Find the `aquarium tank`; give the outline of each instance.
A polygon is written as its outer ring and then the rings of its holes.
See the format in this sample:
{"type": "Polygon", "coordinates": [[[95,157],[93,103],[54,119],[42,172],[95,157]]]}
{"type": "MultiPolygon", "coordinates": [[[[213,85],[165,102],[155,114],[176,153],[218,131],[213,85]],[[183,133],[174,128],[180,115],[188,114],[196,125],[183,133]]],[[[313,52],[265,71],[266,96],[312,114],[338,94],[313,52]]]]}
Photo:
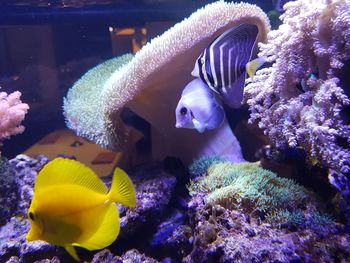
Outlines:
{"type": "Polygon", "coordinates": [[[95,262],[171,263],[254,262],[350,262],[350,0],[248,0],[244,1],[174,0],[5,0],[0,2],[0,262],[95,262]]]}

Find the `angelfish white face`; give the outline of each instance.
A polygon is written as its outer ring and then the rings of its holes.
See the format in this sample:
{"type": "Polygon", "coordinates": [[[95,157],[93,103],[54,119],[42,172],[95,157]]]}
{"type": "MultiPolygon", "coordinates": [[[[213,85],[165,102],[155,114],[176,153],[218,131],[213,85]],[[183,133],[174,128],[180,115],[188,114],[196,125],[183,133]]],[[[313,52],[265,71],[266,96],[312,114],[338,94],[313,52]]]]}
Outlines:
{"type": "Polygon", "coordinates": [[[194,118],[193,114],[189,108],[183,103],[180,100],[176,108],[176,123],[175,127],[178,128],[185,128],[194,129],[193,118],[194,118]]]}
{"type": "Polygon", "coordinates": [[[182,128],[195,129],[201,133],[208,129],[214,129],[220,126],[223,121],[225,117],[224,111],[222,107],[217,102],[212,90],[198,77],[187,84],[183,91],[175,111],[176,117],[176,128],[182,128]]]}

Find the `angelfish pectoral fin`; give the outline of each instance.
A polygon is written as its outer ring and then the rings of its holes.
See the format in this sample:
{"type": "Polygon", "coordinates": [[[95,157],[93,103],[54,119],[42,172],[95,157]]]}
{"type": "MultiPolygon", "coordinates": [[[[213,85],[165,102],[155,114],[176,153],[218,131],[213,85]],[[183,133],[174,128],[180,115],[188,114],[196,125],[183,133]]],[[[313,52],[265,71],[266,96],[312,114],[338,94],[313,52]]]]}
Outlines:
{"type": "Polygon", "coordinates": [[[192,121],[196,130],[200,133],[203,133],[206,127],[204,127],[206,126],[200,123],[200,122],[195,119],[192,120],[192,121]]]}
{"type": "Polygon", "coordinates": [[[72,245],[66,245],[65,248],[68,253],[76,260],[78,261],[80,260],[77,253],[75,249],[72,245]]]}
{"type": "Polygon", "coordinates": [[[258,69],[266,62],[267,59],[264,55],[263,57],[259,57],[251,61],[246,64],[246,71],[248,74],[251,79],[255,74],[258,69]]]}
{"type": "Polygon", "coordinates": [[[190,111],[192,122],[194,127],[199,133],[203,133],[205,129],[206,128],[204,124],[200,123],[195,117],[192,111],[190,111]]]}

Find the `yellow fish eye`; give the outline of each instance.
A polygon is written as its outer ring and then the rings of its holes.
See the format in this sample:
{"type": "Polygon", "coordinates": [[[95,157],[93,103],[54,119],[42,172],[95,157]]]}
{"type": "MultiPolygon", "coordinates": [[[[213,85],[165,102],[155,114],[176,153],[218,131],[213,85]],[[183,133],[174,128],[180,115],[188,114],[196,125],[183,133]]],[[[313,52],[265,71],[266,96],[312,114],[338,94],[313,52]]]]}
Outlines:
{"type": "Polygon", "coordinates": [[[28,216],[29,218],[34,221],[35,219],[34,213],[30,212],[29,211],[28,216]]]}

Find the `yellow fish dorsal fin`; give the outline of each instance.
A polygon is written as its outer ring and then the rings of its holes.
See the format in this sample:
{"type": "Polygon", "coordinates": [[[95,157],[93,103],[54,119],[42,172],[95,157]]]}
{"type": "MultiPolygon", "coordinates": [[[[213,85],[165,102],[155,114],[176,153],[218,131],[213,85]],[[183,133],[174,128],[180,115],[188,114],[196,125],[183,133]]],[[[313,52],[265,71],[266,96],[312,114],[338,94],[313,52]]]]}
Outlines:
{"type": "Polygon", "coordinates": [[[83,247],[89,250],[93,250],[105,248],[114,242],[119,234],[120,230],[119,217],[118,208],[114,203],[110,203],[106,211],[104,218],[96,232],[91,236],[85,240],[82,240],[77,243],[75,243],[72,245],[83,247]]]}
{"type": "Polygon", "coordinates": [[[77,261],[79,261],[80,260],[77,253],[75,249],[72,245],[66,245],[65,248],[68,253],[77,261]]]}
{"type": "Polygon", "coordinates": [[[130,207],[135,207],[136,203],[136,195],[134,186],[131,180],[127,174],[121,169],[120,168],[116,168],[113,175],[112,183],[110,191],[108,194],[108,197],[111,201],[120,203],[121,204],[130,207]]]}
{"type": "Polygon", "coordinates": [[[34,192],[39,191],[48,187],[56,185],[65,184],[70,184],[82,186],[97,192],[105,194],[108,192],[107,188],[98,176],[89,168],[83,164],[75,160],[63,158],[55,158],[55,159],[46,164],[37,176],[34,188],[34,192]]]}

